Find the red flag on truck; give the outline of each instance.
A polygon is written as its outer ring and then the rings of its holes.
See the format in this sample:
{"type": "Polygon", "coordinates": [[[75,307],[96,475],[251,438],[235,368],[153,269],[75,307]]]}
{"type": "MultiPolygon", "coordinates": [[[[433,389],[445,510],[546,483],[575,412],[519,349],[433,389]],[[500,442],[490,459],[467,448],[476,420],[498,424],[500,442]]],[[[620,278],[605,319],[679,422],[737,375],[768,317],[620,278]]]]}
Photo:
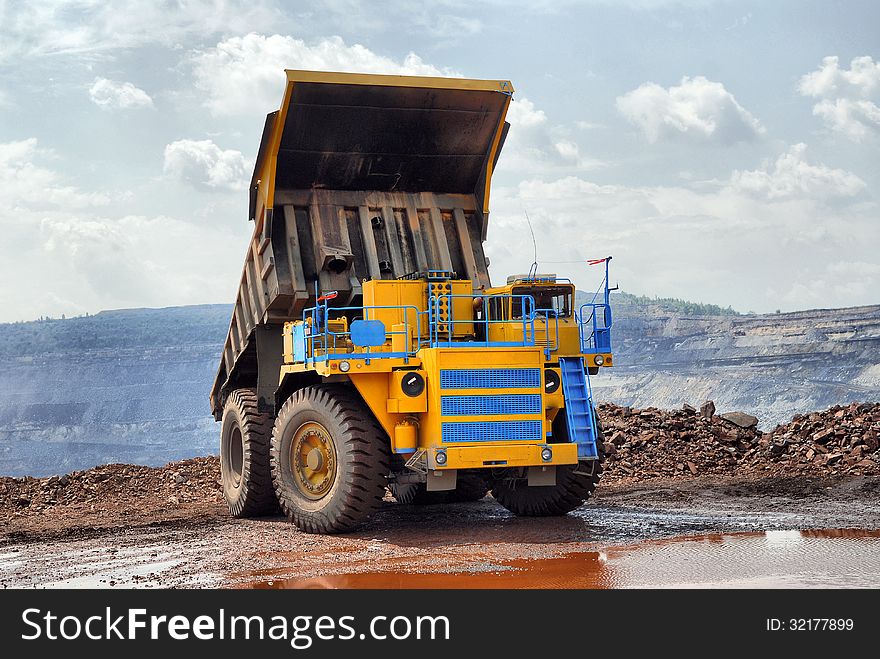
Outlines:
{"type": "Polygon", "coordinates": [[[607,256],[606,258],[598,259],[591,259],[587,261],[588,266],[589,265],[595,265],[603,263],[607,261],[607,256]]]}

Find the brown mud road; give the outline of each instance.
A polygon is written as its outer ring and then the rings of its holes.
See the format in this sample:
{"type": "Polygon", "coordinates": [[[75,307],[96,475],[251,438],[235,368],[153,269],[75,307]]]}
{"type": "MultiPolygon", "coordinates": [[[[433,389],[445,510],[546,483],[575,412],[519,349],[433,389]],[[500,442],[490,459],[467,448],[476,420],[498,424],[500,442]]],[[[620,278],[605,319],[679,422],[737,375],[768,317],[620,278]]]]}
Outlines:
{"type": "Polygon", "coordinates": [[[220,495],[218,458],[196,458],[156,468],[112,464],[53,478],[0,478],[0,585],[7,587],[199,587],[447,587],[880,586],[880,403],[857,403],[800,416],[766,434],[756,428],[757,418],[743,413],[717,414],[709,401],[699,410],[633,409],[604,404],[599,407],[606,433],[604,474],[595,498],[573,513],[562,518],[515,518],[488,497],[476,503],[428,507],[402,506],[389,499],[367,527],[353,534],[330,537],[304,534],[283,519],[232,520],[220,495]]]}
{"type": "Polygon", "coordinates": [[[499,587],[583,587],[767,586],[880,587],[880,477],[865,476],[840,479],[773,477],[750,480],[710,477],[603,486],[594,500],[563,518],[516,518],[488,497],[476,503],[421,507],[399,505],[389,500],[367,528],[344,536],[318,536],[302,533],[283,519],[232,520],[218,503],[182,503],[179,510],[140,519],[115,514],[85,521],[73,514],[35,524],[9,524],[0,539],[0,581],[3,587],[284,587],[304,588],[499,587]]]}

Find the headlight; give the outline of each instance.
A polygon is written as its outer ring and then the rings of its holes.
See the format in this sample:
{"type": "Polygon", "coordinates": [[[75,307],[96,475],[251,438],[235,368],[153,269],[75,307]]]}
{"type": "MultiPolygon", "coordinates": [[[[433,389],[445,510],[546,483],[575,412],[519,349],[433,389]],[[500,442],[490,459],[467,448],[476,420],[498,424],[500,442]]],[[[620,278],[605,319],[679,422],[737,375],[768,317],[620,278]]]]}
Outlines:
{"type": "Polygon", "coordinates": [[[604,363],[605,359],[603,355],[599,354],[598,354],[594,356],[594,364],[597,366],[602,366],[604,363]]]}
{"type": "Polygon", "coordinates": [[[438,451],[435,456],[435,460],[438,465],[445,465],[447,461],[447,454],[443,451],[438,451]]]}
{"type": "Polygon", "coordinates": [[[542,459],[546,462],[551,461],[553,456],[552,451],[549,447],[542,448],[541,455],[542,459]]]}
{"type": "Polygon", "coordinates": [[[401,379],[401,389],[407,396],[412,397],[418,396],[424,391],[425,385],[424,377],[418,372],[413,371],[411,372],[406,372],[401,379]]]}
{"type": "Polygon", "coordinates": [[[546,394],[551,394],[557,391],[560,385],[560,376],[555,370],[549,369],[545,369],[544,374],[544,390],[546,394]]]}
{"type": "Polygon", "coordinates": [[[339,364],[339,368],[341,372],[345,373],[349,372],[351,366],[349,361],[341,361],[339,364]]]}

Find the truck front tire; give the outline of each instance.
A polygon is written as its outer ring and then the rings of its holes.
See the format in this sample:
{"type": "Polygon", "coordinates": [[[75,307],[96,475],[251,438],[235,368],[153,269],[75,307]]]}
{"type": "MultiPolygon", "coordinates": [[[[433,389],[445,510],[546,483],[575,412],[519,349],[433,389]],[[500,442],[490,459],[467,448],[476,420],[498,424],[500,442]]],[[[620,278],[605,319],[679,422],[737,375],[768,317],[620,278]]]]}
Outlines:
{"type": "Polygon", "coordinates": [[[270,460],[275,491],[283,511],[298,528],[309,533],[336,533],[350,531],[358,526],[380,507],[390,471],[390,449],[387,437],[364,404],[349,387],[337,385],[315,385],[298,390],[281,407],[272,432],[270,460]]]}
{"type": "MultiPolygon", "coordinates": [[[[567,514],[583,505],[596,489],[603,470],[604,455],[604,434],[598,416],[593,409],[597,432],[596,440],[598,456],[598,460],[582,461],[575,465],[561,465],[556,468],[556,486],[529,486],[525,478],[499,480],[493,487],[492,492],[494,498],[504,507],[518,516],[559,516],[567,514]]],[[[562,409],[554,421],[553,432],[556,442],[568,441],[565,413],[562,409]]]]}
{"type": "Polygon", "coordinates": [[[232,392],[226,400],[222,417],[220,454],[222,491],[231,513],[235,517],[253,517],[278,512],[269,466],[269,445],[272,428],[272,419],[270,415],[259,412],[256,391],[249,389],[239,389],[232,392]]]}

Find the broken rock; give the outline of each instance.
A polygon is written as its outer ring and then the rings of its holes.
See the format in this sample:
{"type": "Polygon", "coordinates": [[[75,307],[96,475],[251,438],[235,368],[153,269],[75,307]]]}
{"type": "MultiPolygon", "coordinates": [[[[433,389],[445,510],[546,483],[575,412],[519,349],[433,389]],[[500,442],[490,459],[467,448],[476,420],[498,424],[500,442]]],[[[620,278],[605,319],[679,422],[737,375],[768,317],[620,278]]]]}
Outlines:
{"type": "Polygon", "coordinates": [[[834,434],[834,428],[826,428],[826,429],[816,433],[812,436],[812,440],[817,443],[822,444],[826,443],[834,434]]]}
{"type": "Polygon", "coordinates": [[[735,411],[722,414],[721,418],[739,427],[748,429],[756,427],[758,423],[758,418],[752,415],[743,412],[735,411]]]}
{"type": "Polygon", "coordinates": [[[710,400],[708,400],[701,404],[700,409],[700,413],[702,417],[710,421],[715,413],[716,409],[714,402],[710,400]]]}

